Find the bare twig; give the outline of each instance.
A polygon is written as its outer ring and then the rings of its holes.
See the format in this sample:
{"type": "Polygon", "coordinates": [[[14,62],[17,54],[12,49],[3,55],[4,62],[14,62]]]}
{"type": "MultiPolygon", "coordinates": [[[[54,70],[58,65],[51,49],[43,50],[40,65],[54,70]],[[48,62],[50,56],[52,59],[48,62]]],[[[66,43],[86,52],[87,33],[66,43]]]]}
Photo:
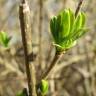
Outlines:
{"type": "Polygon", "coordinates": [[[39,33],[39,65],[41,68],[42,70],[42,26],[43,14],[43,0],[39,0],[39,31],[38,29],[39,33]]]}
{"type": "Polygon", "coordinates": [[[83,0],[80,0],[76,9],[75,14],[75,18],[77,16],[80,9],[83,2],[83,0]]]}
{"type": "Polygon", "coordinates": [[[49,67],[43,75],[42,75],[41,79],[46,79],[54,67],[58,62],[62,56],[64,54],[60,53],[57,53],[57,51],[49,67]]]}
{"type": "Polygon", "coordinates": [[[19,8],[19,14],[21,29],[22,39],[24,51],[25,59],[26,72],[28,81],[29,95],[30,96],[37,96],[36,93],[36,87],[35,89],[36,81],[35,70],[34,66],[31,61],[30,62],[28,56],[29,58],[29,56],[32,52],[32,42],[31,29],[30,14],[29,6],[28,5],[26,1],[27,0],[22,0],[21,4],[19,8]]]}

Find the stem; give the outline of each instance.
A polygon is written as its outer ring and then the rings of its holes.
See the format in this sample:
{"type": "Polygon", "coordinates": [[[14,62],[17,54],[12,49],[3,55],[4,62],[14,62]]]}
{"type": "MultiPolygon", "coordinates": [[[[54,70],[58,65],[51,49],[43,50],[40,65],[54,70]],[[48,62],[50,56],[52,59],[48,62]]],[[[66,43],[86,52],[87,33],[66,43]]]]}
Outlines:
{"type": "Polygon", "coordinates": [[[62,53],[58,53],[56,52],[54,57],[49,67],[46,71],[42,76],[41,79],[46,79],[53,69],[54,67],[59,61],[63,54],[62,53]]]}
{"type": "Polygon", "coordinates": [[[75,17],[77,17],[78,13],[79,13],[81,6],[83,2],[83,0],[80,0],[76,9],[75,13],[75,17]]]}
{"type": "MultiPolygon", "coordinates": [[[[43,74],[42,79],[46,79],[54,67],[58,62],[62,56],[62,53],[57,54],[59,53],[57,52],[56,52],[52,62],[51,63],[49,67],[45,73],[43,74]]],[[[77,8],[75,14],[75,18],[77,16],[83,1],[84,0],[80,0],[80,1],[77,8]]]]}
{"type": "Polygon", "coordinates": [[[43,15],[43,0],[39,0],[39,66],[42,70],[42,65],[43,67],[42,62],[42,27],[43,15]]]}
{"type": "Polygon", "coordinates": [[[21,29],[22,41],[24,50],[25,60],[26,71],[28,82],[29,96],[38,96],[36,94],[36,90],[35,85],[36,87],[36,81],[35,70],[34,66],[30,60],[29,62],[29,56],[32,52],[32,38],[31,29],[30,14],[30,10],[28,5],[26,1],[27,0],[22,0],[22,1],[19,7],[19,13],[20,25],[21,29]]]}

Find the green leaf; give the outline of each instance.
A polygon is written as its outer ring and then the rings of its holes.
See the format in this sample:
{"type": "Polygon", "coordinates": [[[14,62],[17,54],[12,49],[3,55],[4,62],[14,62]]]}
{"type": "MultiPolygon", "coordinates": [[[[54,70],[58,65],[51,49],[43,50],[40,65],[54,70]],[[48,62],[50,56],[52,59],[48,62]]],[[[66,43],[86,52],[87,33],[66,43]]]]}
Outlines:
{"type": "Polygon", "coordinates": [[[27,89],[25,87],[24,89],[16,94],[16,96],[28,96],[27,89]]]}
{"type": "Polygon", "coordinates": [[[85,14],[83,12],[79,12],[79,13],[75,19],[75,15],[73,11],[69,9],[66,9],[60,13],[58,13],[60,14],[56,16],[51,19],[50,24],[51,32],[53,36],[55,43],[54,41],[55,45],[56,51],[63,51],[70,48],[74,46],[79,38],[85,34],[87,30],[86,30],[85,26],[86,18],[85,14]]]}
{"type": "Polygon", "coordinates": [[[16,96],[26,96],[23,92],[19,92],[16,96]]]}
{"type": "Polygon", "coordinates": [[[58,39],[58,34],[57,36],[58,33],[56,29],[57,29],[57,17],[55,16],[51,19],[50,24],[50,26],[51,32],[53,36],[55,43],[58,39]]]}
{"type": "Polygon", "coordinates": [[[82,36],[87,32],[88,32],[88,29],[87,28],[83,28],[78,30],[77,31],[73,36],[73,39],[76,40],[80,38],[82,36]]]}
{"type": "Polygon", "coordinates": [[[70,17],[70,33],[72,31],[75,19],[75,16],[73,12],[71,12],[73,11],[69,9],[70,17]]]}
{"type": "Polygon", "coordinates": [[[82,29],[85,25],[86,17],[84,13],[82,12],[81,11],[82,19],[82,29]]]}
{"type": "MultiPolygon", "coordinates": [[[[62,13],[58,15],[57,18],[57,27],[56,31],[57,29],[57,34],[58,38],[57,39],[57,43],[61,42],[60,41],[60,38],[62,38],[62,32],[61,34],[62,28],[62,21],[61,23],[62,19],[62,14],[61,16],[62,13]]],[[[55,32],[55,34],[56,34],[56,33],[55,32]]]]}
{"type": "Polygon", "coordinates": [[[4,47],[8,47],[9,41],[10,41],[10,37],[8,37],[7,33],[2,31],[0,33],[0,42],[4,47]]]}
{"type": "Polygon", "coordinates": [[[75,20],[72,32],[72,34],[82,27],[82,16],[80,11],[79,13],[75,20]]]}
{"type": "Polygon", "coordinates": [[[48,85],[48,81],[44,80],[42,80],[40,86],[40,90],[43,95],[46,95],[48,91],[49,86],[48,85]]]}
{"type": "Polygon", "coordinates": [[[70,48],[76,45],[76,41],[74,41],[71,37],[70,39],[62,41],[61,45],[63,48],[63,50],[65,50],[70,48]]]}
{"type": "Polygon", "coordinates": [[[61,31],[62,37],[65,37],[69,35],[70,27],[70,17],[69,10],[64,10],[64,12],[62,12],[61,17],[62,15],[61,20],[62,25],[60,26],[62,26],[62,30],[61,31]]]}
{"type": "Polygon", "coordinates": [[[80,12],[74,23],[74,25],[71,33],[69,37],[71,38],[75,36],[75,37],[79,34],[80,34],[80,31],[82,34],[81,30],[82,31],[83,28],[84,30],[83,32],[85,33],[85,28],[84,29],[85,24],[85,19],[86,21],[85,16],[83,12],[82,13],[80,12]],[[79,33],[78,33],[78,32],[79,32],[79,33]]]}

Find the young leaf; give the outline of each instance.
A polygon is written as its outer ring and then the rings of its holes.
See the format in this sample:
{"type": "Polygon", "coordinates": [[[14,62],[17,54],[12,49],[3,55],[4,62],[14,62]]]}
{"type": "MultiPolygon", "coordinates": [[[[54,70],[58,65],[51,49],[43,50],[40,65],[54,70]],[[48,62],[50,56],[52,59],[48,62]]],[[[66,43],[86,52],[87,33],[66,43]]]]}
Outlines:
{"type": "Polygon", "coordinates": [[[48,91],[48,82],[46,80],[42,80],[40,86],[40,90],[43,95],[46,95],[48,91]]]}
{"type": "Polygon", "coordinates": [[[55,45],[56,51],[60,51],[60,52],[70,48],[74,46],[75,45],[77,40],[83,35],[85,34],[87,30],[86,31],[85,24],[86,18],[84,13],[83,12],[79,12],[79,13],[76,18],[75,15],[70,9],[66,9],[57,16],[55,16],[52,20],[51,18],[50,24],[51,22],[50,26],[53,37],[55,42],[54,41],[55,45]]]}
{"type": "Polygon", "coordinates": [[[71,34],[71,30],[73,29],[74,22],[75,20],[75,16],[73,12],[71,12],[73,11],[69,9],[70,17],[70,32],[71,34]]]}
{"type": "Polygon", "coordinates": [[[62,41],[62,45],[63,49],[64,50],[68,49],[76,45],[76,41],[74,41],[71,37],[70,39],[62,41]]]}
{"type": "Polygon", "coordinates": [[[87,32],[88,32],[88,29],[84,28],[77,30],[77,32],[73,35],[73,39],[76,40],[80,38],[82,36],[87,32]]]}
{"type": "Polygon", "coordinates": [[[73,35],[74,33],[75,32],[82,27],[82,18],[81,11],[75,19],[73,28],[72,33],[73,35]]]}
{"type": "Polygon", "coordinates": [[[63,13],[60,13],[57,17],[57,32],[58,40],[58,44],[60,42],[60,38],[62,38],[62,32],[61,34],[62,28],[62,21],[61,23],[62,19],[62,15],[61,14],[63,13]]]}
{"type": "Polygon", "coordinates": [[[16,96],[28,96],[27,89],[25,87],[23,90],[16,94],[16,96]]]}
{"type": "Polygon", "coordinates": [[[57,17],[55,16],[51,19],[50,24],[50,26],[51,32],[53,36],[54,41],[56,42],[58,40],[57,29],[56,31],[57,25],[57,17]]]}
{"type": "Polygon", "coordinates": [[[83,28],[85,24],[86,18],[85,14],[82,12],[81,11],[82,19],[82,28],[83,28]]]}
{"type": "Polygon", "coordinates": [[[62,34],[62,37],[64,37],[68,36],[70,29],[70,17],[69,10],[63,10],[65,11],[61,13],[63,14],[60,16],[62,16],[61,20],[63,21],[61,21],[62,23],[61,27],[62,25],[62,32],[61,30],[62,34]]]}
{"type": "Polygon", "coordinates": [[[5,34],[7,33],[2,31],[0,33],[0,42],[4,47],[8,47],[9,42],[11,38],[7,36],[9,35],[5,34]]]}
{"type": "Polygon", "coordinates": [[[16,96],[26,96],[23,92],[19,92],[16,96]]]}

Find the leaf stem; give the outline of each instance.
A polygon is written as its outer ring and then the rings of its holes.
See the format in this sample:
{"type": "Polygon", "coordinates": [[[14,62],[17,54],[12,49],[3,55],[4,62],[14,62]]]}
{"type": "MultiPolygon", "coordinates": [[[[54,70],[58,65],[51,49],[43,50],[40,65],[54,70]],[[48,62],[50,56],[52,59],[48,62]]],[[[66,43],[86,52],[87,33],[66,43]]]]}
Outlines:
{"type": "Polygon", "coordinates": [[[49,75],[53,69],[54,67],[59,61],[63,54],[64,53],[60,53],[56,52],[54,57],[49,67],[46,71],[42,76],[41,79],[46,79],[49,75]]]}

